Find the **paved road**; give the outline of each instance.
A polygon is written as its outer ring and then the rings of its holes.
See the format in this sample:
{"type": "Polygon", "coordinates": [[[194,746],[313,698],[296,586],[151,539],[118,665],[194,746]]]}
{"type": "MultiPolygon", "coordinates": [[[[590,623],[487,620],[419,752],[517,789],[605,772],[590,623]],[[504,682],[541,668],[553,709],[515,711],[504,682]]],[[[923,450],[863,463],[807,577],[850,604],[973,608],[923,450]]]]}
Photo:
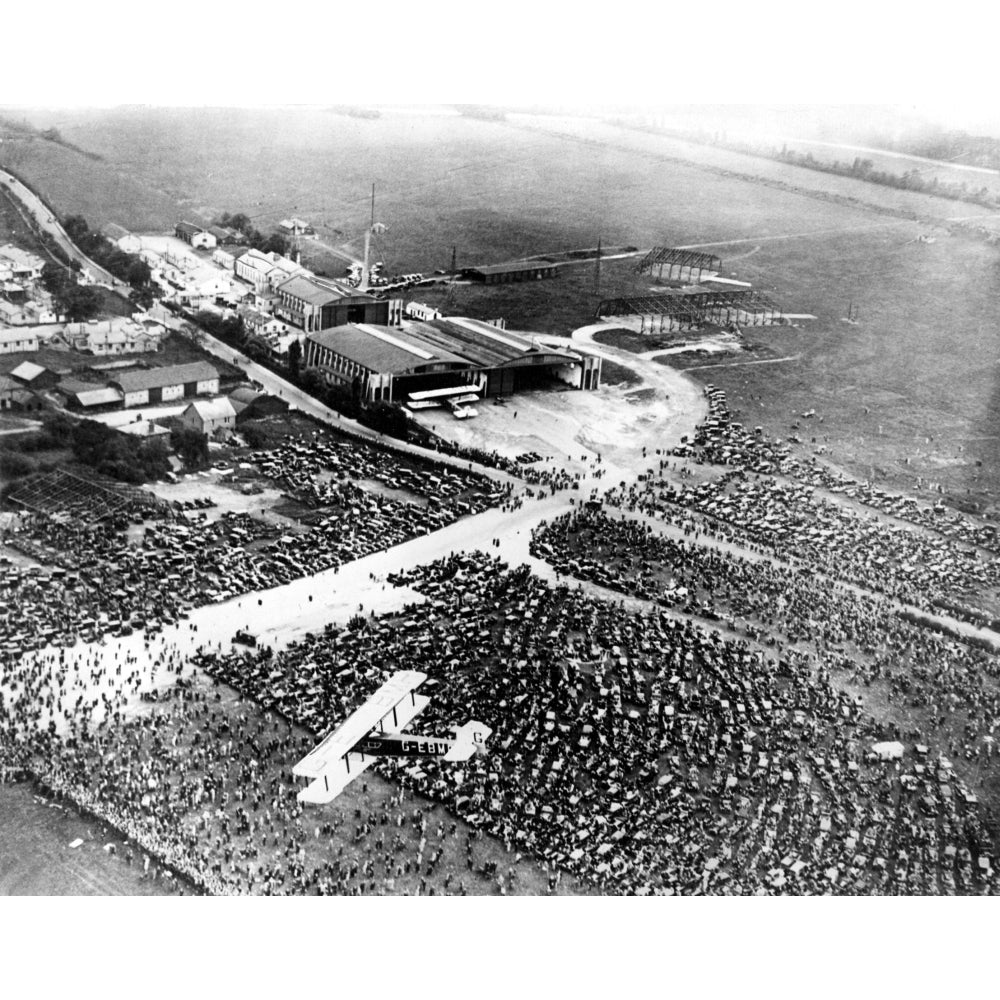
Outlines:
{"type": "Polygon", "coordinates": [[[126,296],[130,290],[128,285],[120,281],[81,252],[72,241],[52,212],[39,197],[21,182],[5,171],[0,171],[0,183],[34,218],[38,226],[54,239],[58,246],[68,255],[90,271],[94,278],[126,296]]]}

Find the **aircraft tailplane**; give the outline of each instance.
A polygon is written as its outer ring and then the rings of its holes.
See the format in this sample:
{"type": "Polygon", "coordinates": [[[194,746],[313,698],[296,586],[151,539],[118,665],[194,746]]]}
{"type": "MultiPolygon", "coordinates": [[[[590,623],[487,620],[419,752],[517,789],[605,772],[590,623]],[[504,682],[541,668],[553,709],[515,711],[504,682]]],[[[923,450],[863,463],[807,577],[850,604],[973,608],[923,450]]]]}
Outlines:
{"type": "Polygon", "coordinates": [[[456,742],[443,759],[447,761],[463,761],[469,759],[476,753],[484,752],[487,739],[492,735],[492,729],[480,722],[473,720],[456,729],[456,742]]]}

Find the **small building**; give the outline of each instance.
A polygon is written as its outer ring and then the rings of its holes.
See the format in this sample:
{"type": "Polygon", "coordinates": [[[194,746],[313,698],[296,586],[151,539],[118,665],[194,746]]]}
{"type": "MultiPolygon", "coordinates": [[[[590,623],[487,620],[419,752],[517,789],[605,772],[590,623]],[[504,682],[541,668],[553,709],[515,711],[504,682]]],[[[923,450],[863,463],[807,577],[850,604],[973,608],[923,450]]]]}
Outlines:
{"type": "Polygon", "coordinates": [[[404,311],[407,318],[417,320],[428,321],[441,318],[443,314],[436,308],[422,303],[414,302],[406,303],[404,311]]]}
{"type": "Polygon", "coordinates": [[[236,424],[249,420],[260,419],[286,413],[289,408],[289,404],[281,398],[262,391],[247,387],[239,387],[231,392],[228,397],[236,413],[236,424]]]}
{"type": "Polygon", "coordinates": [[[294,236],[305,236],[312,237],[316,235],[314,227],[303,219],[294,218],[281,220],[278,224],[280,230],[294,236]]]}
{"type": "Polygon", "coordinates": [[[246,331],[252,334],[265,337],[276,336],[287,333],[289,328],[285,322],[270,314],[249,306],[242,306],[236,312],[243,321],[246,331]]]}
{"type": "Polygon", "coordinates": [[[492,265],[484,265],[463,269],[462,275],[475,281],[487,284],[509,283],[552,278],[556,277],[558,269],[556,264],[550,261],[536,260],[504,263],[492,265]]]}
{"type": "Polygon", "coordinates": [[[103,235],[119,249],[126,253],[137,254],[142,250],[142,242],[141,238],[133,234],[123,227],[112,223],[103,227],[101,231],[103,235]]]}
{"type": "Polygon", "coordinates": [[[235,269],[235,261],[244,254],[248,252],[248,248],[243,246],[226,244],[228,245],[218,247],[212,254],[212,260],[220,266],[232,271],[235,269]]]}
{"type": "Polygon", "coordinates": [[[168,445],[171,434],[170,429],[152,421],[139,419],[126,424],[116,426],[116,430],[122,433],[148,441],[160,440],[168,445]]]}
{"type": "Polygon", "coordinates": [[[23,386],[35,391],[42,390],[54,387],[59,381],[59,375],[47,368],[30,361],[24,361],[10,372],[10,376],[23,386]]]}
{"type": "Polygon", "coordinates": [[[39,341],[38,334],[28,329],[21,328],[15,329],[6,329],[0,328],[0,354],[11,354],[29,352],[37,352],[39,348],[39,341]]]}
{"type": "Polygon", "coordinates": [[[122,373],[111,379],[109,384],[123,394],[125,408],[156,403],[166,403],[194,396],[218,394],[219,388],[219,373],[210,363],[200,361],[187,364],[153,368],[122,373]]]}
{"type": "Polygon", "coordinates": [[[196,248],[203,249],[214,249],[217,243],[216,237],[202,227],[185,221],[177,224],[175,228],[175,236],[196,248]]]}
{"type": "Polygon", "coordinates": [[[63,397],[68,408],[75,411],[92,412],[102,412],[108,410],[121,409],[123,402],[123,394],[118,390],[110,386],[100,387],[87,383],[81,383],[74,380],[67,380],[59,384],[59,392],[63,397]]]}
{"type": "Polygon", "coordinates": [[[242,235],[234,229],[228,227],[214,226],[208,226],[206,231],[215,238],[217,246],[234,246],[240,243],[242,239],[242,235]]]}
{"type": "Polygon", "coordinates": [[[175,236],[190,244],[193,237],[202,231],[202,227],[196,225],[185,221],[178,223],[175,227],[175,236]]]}
{"type": "Polygon", "coordinates": [[[8,376],[4,375],[0,375],[0,410],[8,410],[13,409],[14,405],[15,393],[22,388],[20,384],[8,376]]]}
{"type": "Polygon", "coordinates": [[[236,410],[227,396],[216,399],[198,400],[189,404],[178,419],[186,427],[211,437],[220,432],[231,431],[236,427],[236,410]]]}

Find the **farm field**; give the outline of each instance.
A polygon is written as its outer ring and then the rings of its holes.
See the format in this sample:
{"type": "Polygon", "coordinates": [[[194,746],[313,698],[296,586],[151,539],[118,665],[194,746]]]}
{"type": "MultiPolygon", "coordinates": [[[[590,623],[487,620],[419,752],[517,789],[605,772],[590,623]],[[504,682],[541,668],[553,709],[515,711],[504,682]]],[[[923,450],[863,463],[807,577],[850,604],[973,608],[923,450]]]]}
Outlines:
{"type": "MultiPolygon", "coordinates": [[[[744,420],[784,437],[796,413],[813,408],[824,418],[815,435],[830,459],[853,472],[916,491],[918,475],[963,503],[989,504],[988,493],[999,485],[998,393],[990,342],[998,282],[996,249],[946,232],[943,219],[979,214],[973,207],[590,121],[512,115],[505,124],[457,117],[383,114],[379,119],[356,119],[321,111],[116,111],[28,114],[37,127],[56,125],[67,139],[106,158],[100,163],[50,143],[33,142],[17,168],[53,199],[59,212],[81,211],[94,226],[112,220],[138,230],[166,229],[181,216],[206,219],[223,210],[246,210],[262,226],[293,212],[317,223],[323,241],[356,249],[367,216],[369,184],[377,183],[377,217],[389,226],[379,250],[389,269],[429,271],[449,264],[453,245],[459,266],[587,246],[610,244],[707,246],[722,257],[724,272],[772,293],[785,310],[818,316],[799,327],[744,331],[757,350],[744,357],[709,358],[693,374],[725,389],[744,420]],[[749,367],[738,362],[762,358],[795,360],[749,367]],[[860,316],[856,327],[843,322],[851,302],[860,316]],[[938,236],[935,244],[914,242],[924,233],[938,236]]],[[[599,285],[594,262],[562,267],[556,280],[490,288],[468,285],[417,289],[413,296],[455,314],[506,318],[511,328],[564,335],[592,321],[599,299],[652,286],[634,274],[634,260],[602,261],[599,285]]]]}

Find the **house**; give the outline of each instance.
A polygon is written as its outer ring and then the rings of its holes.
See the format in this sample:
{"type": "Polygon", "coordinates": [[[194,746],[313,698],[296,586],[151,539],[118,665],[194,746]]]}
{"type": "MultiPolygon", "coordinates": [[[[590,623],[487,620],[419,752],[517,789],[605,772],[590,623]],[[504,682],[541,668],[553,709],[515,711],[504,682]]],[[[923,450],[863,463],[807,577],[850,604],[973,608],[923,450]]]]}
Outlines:
{"type": "Polygon", "coordinates": [[[351,323],[389,324],[389,301],[376,299],[369,295],[335,281],[302,276],[296,276],[278,287],[278,303],[275,314],[308,333],[351,323]]]}
{"type": "Polygon", "coordinates": [[[281,398],[256,389],[244,386],[236,389],[229,394],[229,399],[236,413],[236,424],[249,420],[260,419],[285,413],[289,410],[289,404],[281,398]]]}
{"type": "Polygon", "coordinates": [[[10,372],[11,377],[25,387],[35,390],[45,389],[54,387],[59,382],[59,375],[49,369],[30,361],[24,361],[10,372]]]}
{"type": "Polygon", "coordinates": [[[248,333],[264,337],[281,335],[288,332],[287,324],[270,314],[248,306],[243,306],[236,311],[243,321],[245,328],[248,333]]]}
{"type": "Polygon", "coordinates": [[[216,240],[217,246],[234,246],[240,244],[243,235],[230,227],[210,226],[206,229],[216,240]]]}
{"type": "Polygon", "coordinates": [[[101,231],[103,235],[119,249],[126,253],[137,254],[142,250],[142,242],[141,238],[133,234],[123,227],[112,223],[103,227],[101,231]]]}
{"type": "Polygon", "coordinates": [[[123,394],[125,408],[153,403],[166,403],[192,396],[217,394],[219,390],[219,375],[217,370],[205,361],[126,372],[116,375],[108,383],[123,394]]]}
{"type": "Polygon", "coordinates": [[[169,445],[171,432],[168,428],[148,420],[139,419],[123,425],[118,425],[115,429],[122,433],[148,441],[160,440],[169,445]]]}
{"type": "Polygon", "coordinates": [[[231,401],[226,397],[215,399],[197,400],[188,405],[178,419],[184,426],[203,434],[212,436],[220,432],[231,431],[236,427],[236,411],[231,401]]]}
{"type": "Polygon", "coordinates": [[[305,221],[298,218],[294,218],[281,220],[278,224],[279,228],[284,232],[296,236],[303,235],[311,237],[316,235],[315,230],[312,225],[305,221]]]}
{"type": "MultiPolygon", "coordinates": [[[[0,297],[0,330],[4,325],[11,326],[21,326],[27,324],[28,320],[25,314],[23,305],[19,305],[0,297]]],[[[19,348],[16,350],[22,350],[25,348],[19,348]]]]}
{"type": "MultiPolygon", "coordinates": [[[[39,348],[39,339],[37,333],[27,329],[8,329],[0,328],[0,354],[9,354],[27,352],[37,352],[39,348]]],[[[9,305],[9,303],[0,303],[0,305],[9,305]]]]}
{"type": "Polygon", "coordinates": [[[155,322],[142,323],[130,318],[117,317],[112,319],[68,324],[60,334],[54,336],[52,340],[61,339],[70,349],[102,356],[159,351],[167,328],[155,322]]]}
{"type": "Polygon", "coordinates": [[[41,257],[10,244],[0,246],[0,281],[12,280],[33,281],[40,279],[45,261],[41,257]]]}

